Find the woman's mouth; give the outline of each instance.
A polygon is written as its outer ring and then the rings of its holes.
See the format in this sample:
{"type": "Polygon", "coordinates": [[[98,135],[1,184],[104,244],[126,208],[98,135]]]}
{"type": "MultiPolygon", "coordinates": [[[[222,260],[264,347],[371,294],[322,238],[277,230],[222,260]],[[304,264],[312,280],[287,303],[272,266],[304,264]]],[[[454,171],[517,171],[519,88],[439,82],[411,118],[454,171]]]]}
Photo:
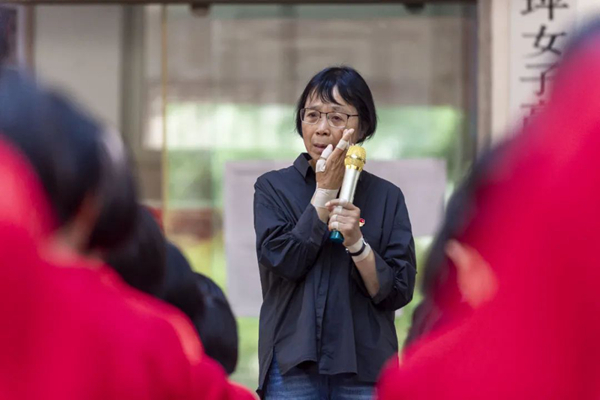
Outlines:
{"type": "Polygon", "coordinates": [[[327,147],[327,145],[321,144],[313,144],[313,146],[315,150],[316,153],[321,154],[327,147]]]}

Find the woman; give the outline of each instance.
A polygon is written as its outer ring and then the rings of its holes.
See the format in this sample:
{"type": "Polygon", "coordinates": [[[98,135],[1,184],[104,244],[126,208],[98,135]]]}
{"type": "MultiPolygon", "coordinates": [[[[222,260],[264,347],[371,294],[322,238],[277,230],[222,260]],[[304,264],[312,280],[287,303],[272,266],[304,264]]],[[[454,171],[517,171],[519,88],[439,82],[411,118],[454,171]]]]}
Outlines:
{"type": "Polygon", "coordinates": [[[254,211],[257,253],[263,294],[259,333],[260,378],[258,391],[268,399],[295,398],[371,399],[374,384],[382,366],[398,349],[394,320],[395,311],[412,301],[416,270],[413,236],[406,206],[401,190],[392,184],[365,171],[361,174],[353,204],[336,200],[345,172],[344,159],[348,143],[361,143],[373,136],[376,128],[376,113],[371,91],[362,77],[351,67],[336,67],[323,70],[311,79],[297,103],[296,127],[307,149],[290,167],[260,176],[255,185],[254,211]],[[345,239],[342,246],[327,239],[332,229],[340,231],[345,239]]]}

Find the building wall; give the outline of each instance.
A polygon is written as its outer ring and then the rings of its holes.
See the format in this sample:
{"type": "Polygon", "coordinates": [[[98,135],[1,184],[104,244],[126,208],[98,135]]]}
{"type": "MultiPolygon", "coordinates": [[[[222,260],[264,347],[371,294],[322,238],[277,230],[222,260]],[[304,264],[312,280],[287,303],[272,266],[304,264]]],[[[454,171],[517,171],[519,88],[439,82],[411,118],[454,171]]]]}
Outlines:
{"type": "MultiPolygon", "coordinates": [[[[509,99],[510,63],[512,55],[510,47],[510,0],[479,0],[491,2],[491,8],[492,63],[491,129],[492,143],[497,142],[510,134],[510,126],[515,122],[511,120],[509,108],[509,99]]],[[[600,0],[570,0],[576,6],[576,26],[580,27],[594,18],[600,18],[600,0]]]]}
{"type": "MultiPolygon", "coordinates": [[[[35,7],[34,30],[34,71],[44,84],[55,86],[70,96],[103,122],[116,128],[122,133],[134,157],[141,196],[148,204],[159,204],[161,195],[162,173],[160,154],[145,152],[140,149],[140,134],[145,116],[142,102],[143,96],[143,63],[140,59],[146,49],[139,45],[139,37],[143,36],[140,11],[134,15],[132,6],[112,5],[41,5],[35,7]]],[[[160,37],[148,48],[160,50],[160,37]]],[[[157,62],[160,68],[160,53],[157,53],[157,62]]],[[[159,25],[153,30],[160,34],[159,25]]]]}
{"type": "Polygon", "coordinates": [[[47,84],[56,85],[81,102],[97,116],[109,124],[120,128],[121,112],[121,95],[123,16],[123,7],[118,5],[82,6],[53,5],[51,6],[37,6],[35,16],[34,67],[37,75],[47,84]]]}

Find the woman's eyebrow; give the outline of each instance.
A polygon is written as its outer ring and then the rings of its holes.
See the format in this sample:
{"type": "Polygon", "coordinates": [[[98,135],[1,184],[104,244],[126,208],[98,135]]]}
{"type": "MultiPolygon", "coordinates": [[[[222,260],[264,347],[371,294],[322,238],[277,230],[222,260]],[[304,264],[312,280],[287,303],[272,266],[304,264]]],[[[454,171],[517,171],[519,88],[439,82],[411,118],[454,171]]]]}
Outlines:
{"type": "Polygon", "coordinates": [[[305,107],[305,108],[310,109],[321,110],[329,105],[333,111],[338,112],[348,112],[348,110],[343,106],[327,104],[321,104],[323,103],[319,104],[310,104],[305,107]]]}
{"type": "Polygon", "coordinates": [[[347,111],[345,107],[344,106],[340,106],[334,105],[333,104],[332,108],[335,112],[336,111],[340,112],[347,111]]]}

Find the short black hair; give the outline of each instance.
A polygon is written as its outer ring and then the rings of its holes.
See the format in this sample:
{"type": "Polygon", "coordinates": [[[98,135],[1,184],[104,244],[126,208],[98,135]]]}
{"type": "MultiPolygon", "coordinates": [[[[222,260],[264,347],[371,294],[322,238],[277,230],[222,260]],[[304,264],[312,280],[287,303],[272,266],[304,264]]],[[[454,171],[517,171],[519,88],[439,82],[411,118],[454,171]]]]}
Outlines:
{"type": "Polygon", "coordinates": [[[353,68],[346,66],[328,67],[318,73],[310,80],[299,99],[296,108],[296,130],[302,137],[302,128],[301,111],[305,106],[306,102],[309,97],[314,95],[318,96],[322,101],[335,104],[339,104],[335,99],[333,95],[334,88],[337,88],[340,95],[343,100],[356,108],[359,115],[359,128],[360,134],[358,142],[360,143],[370,138],[374,135],[377,125],[377,119],[376,110],[372,94],[370,89],[363,77],[353,68]]]}
{"type": "Polygon", "coordinates": [[[136,223],[133,233],[128,240],[108,252],[104,260],[131,286],[146,293],[156,296],[160,293],[161,285],[164,278],[166,265],[166,239],[157,221],[150,211],[140,204],[136,211],[136,223]]]}
{"type": "Polygon", "coordinates": [[[236,320],[229,304],[222,290],[209,278],[204,275],[193,272],[189,263],[181,251],[174,245],[169,242],[167,254],[167,271],[164,282],[162,299],[178,308],[190,318],[201,340],[206,354],[221,364],[228,374],[234,373],[238,358],[238,337],[236,320]]]}
{"type": "Polygon", "coordinates": [[[104,140],[102,141],[101,152],[103,166],[101,183],[97,197],[100,202],[100,211],[94,227],[89,238],[88,249],[109,250],[127,240],[134,231],[136,220],[138,199],[135,179],[128,155],[125,150],[125,146],[116,132],[107,131],[102,133],[104,140]]]}
{"type": "Polygon", "coordinates": [[[62,190],[56,194],[59,198],[57,206],[60,221],[66,223],[77,214],[86,196],[91,195],[97,196],[100,185],[103,165],[100,154],[101,150],[100,134],[103,128],[99,123],[80,109],[66,97],[56,92],[50,92],[48,96],[53,117],[56,118],[56,124],[62,135],[65,147],[64,152],[68,153],[61,165],[60,179],[67,190],[62,190]]]}
{"type": "Polygon", "coordinates": [[[235,371],[238,359],[238,339],[237,324],[233,312],[225,295],[216,283],[209,278],[201,274],[196,274],[196,283],[202,295],[204,304],[204,312],[192,320],[198,332],[207,355],[220,363],[228,374],[232,374],[235,371]]]}
{"type": "Polygon", "coordinates": [[[203,313],[203,303],[201,294],[195,282],[195,275],[188,261],[181,251],[172,242],[167,242],[166,269],[161,291],[160,298],[179,309],[192,320],[203,313]]]}
{"type": "Polygon", "coordinates": [[[46,91],[39,87],[32,78],[21,72],[3,67],[0,76],[0,132],[25,155],[41,181],[60,226],[70,221],[77,213],[86,197],[96,191],[100,182],[101,166],[98,135],[102,126],[65,97],[57,93],[46,91]]]}

